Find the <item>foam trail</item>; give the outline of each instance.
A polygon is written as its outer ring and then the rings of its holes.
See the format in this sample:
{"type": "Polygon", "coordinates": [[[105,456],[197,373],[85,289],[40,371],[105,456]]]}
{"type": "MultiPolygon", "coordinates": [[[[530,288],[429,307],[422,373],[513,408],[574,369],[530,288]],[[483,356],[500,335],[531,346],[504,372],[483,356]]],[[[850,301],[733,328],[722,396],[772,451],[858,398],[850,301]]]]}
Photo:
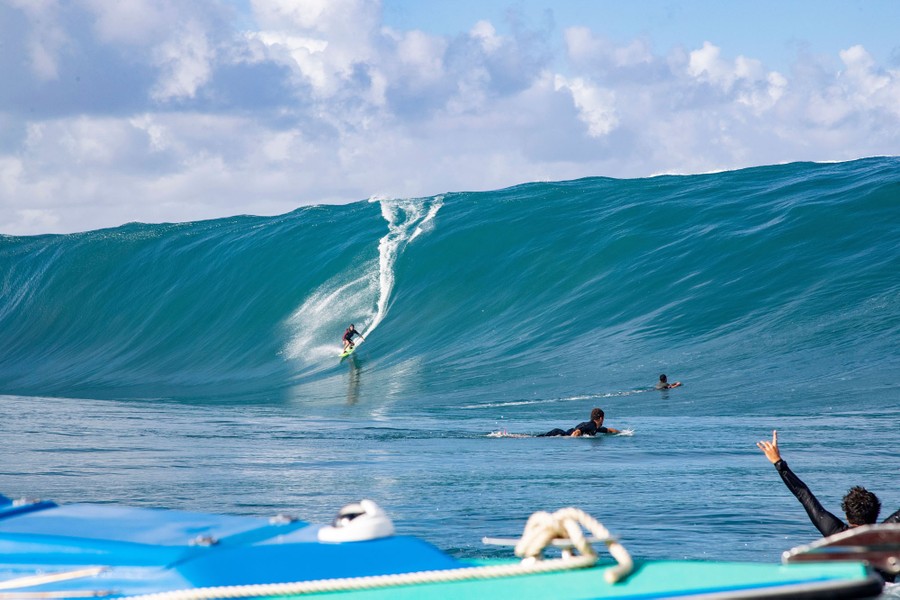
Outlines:
{"type": "Polygon", "coordinates": [[[494,431],[487,434],[486,437],[495,438],[530,438],[535,436],[526,434],[514,433],[509,432],[506,430],[500,430],[498,431],[494,431]]]}
{"type": "Polygon", "coordinates": [[[379,293],[375,315],[362,335],[366,338],[380,323],[386,314],[388,305],[395,281],[394,274],[394,267],[397,258],[408,243],[433,226],[433,219],[443,204],[443,196],[433,198],[430,206],[423,200],[380,200],[382,215],[388,223],[388,232],[379,242],[379,293]]]}
{"type": "Polygon", "coordinates": [[[340,349],[340,334],[349,322],[361,323],[359,329],[364,337],[368,337],[386,315],[395,281],[394,266],[398,257],[409,242],[433,227],[433,219],[444,202],[442,196],[430,200],[404,200],[372,199],[380,203],[382,214],[388,224],[388,233],[379,240],[377,260],[368,260],[360,266],[351,268],[350,272],[339,273],[317,288],[290,317],[287,322],[292,337],[282,353],[288,358],[312,364],[334,356],[340,349]],[[352,273],[364,273],[354,278],[352,273]]]}
{"type": "Polygon", "coordinates": [[[638,389],[629,391],[582,395],[557,398],[551,398],[528,400],[515,400],[500,402],[492,402],[480,404],[463,405],[458,408],[468,410],[530,405],[547,404],[597,399],[624,397],[650,390],[645,389],[638,389]]]}

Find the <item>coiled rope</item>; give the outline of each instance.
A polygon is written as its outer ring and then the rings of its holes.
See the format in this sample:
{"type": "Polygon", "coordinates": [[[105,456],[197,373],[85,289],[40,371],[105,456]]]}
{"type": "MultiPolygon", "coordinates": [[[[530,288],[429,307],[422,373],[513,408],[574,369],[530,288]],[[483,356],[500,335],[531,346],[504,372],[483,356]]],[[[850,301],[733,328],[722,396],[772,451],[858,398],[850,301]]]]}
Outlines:
{"type": "MultiPolygon", "coordinates": [[[[539,560],[544,550],[556,540],[569,540],[582,556],[592,556],[596,562],[596,553],[583,533],[582,528],[586,529],[596,538],[603,541],[618,565],[605,570],[604,577],[608,583],[616,583],[629,574],[633,568],[633,561],[626,549],[613,538],[604,526],[590,515],[579,509],[570,507],[559,510],[552,514],[541,511],[533,513],[527,522],[521,539],[515,547],[515,554],[527,561],[539,560]]],[[[563,555],[566,559],[571,553],[567,550],[563,550],[563,555]]]]}

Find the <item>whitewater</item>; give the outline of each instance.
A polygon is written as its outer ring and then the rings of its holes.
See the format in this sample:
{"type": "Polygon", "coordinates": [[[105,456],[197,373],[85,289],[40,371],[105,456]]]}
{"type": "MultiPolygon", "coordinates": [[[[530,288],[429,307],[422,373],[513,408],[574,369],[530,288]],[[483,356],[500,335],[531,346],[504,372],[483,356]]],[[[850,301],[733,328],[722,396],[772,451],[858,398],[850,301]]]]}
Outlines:
{"type": "Polygon", "coordinates": [[[895,374],[900,361],[900,159],[888,157],[829,164],[797,163],[702,175],[532,183],[491,192],[456,192],[416,199],[377,198],[341,206],[310,206],[276,217],[242,216],[194,223],[139,224],[69,235],[0,236],[0,399],[3,403],[0,493],[67,501],[111,502],[254,515],[292,511],[309,520],[328,520],[343,503],[372,497],[389,511],[401,532],[422,536],[458,556],[498,556],[479,542],[483,535],[515,535],[531,512],[575,505],[600,518],[639,557],[773,561],[789,546],[813,540],[817,532],[754,443],[778,428],[785,458],[833,513],[850,485],[863,484],[881,497],[886,515],[900,507],[900,391],[895,374]],[[594,405],[606,410],[606,424],[628,434],[581,440],[535,438],[536,433],[585,421],[594,405]],[[341,333],[352,321],[367,339],[353,356],[340,362],[341,333]],[[652,389],[660,372],[685,385],[665,392],[652,389]]]}

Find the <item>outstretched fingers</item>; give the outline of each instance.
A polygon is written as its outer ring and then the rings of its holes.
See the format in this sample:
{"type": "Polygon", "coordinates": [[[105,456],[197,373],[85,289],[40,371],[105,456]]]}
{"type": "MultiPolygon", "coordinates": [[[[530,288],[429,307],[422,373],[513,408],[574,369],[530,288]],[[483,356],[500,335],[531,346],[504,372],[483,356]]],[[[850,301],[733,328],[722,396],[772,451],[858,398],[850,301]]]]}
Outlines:
{"type": "Polygon", "coordinates": [[[777,431],[773,430],[773,436],[771,442],[765,440],[757,442],[757,447],[762,450],[768,459],[774,464],[780,460],[780,453],[777,444],[777,431]]]}

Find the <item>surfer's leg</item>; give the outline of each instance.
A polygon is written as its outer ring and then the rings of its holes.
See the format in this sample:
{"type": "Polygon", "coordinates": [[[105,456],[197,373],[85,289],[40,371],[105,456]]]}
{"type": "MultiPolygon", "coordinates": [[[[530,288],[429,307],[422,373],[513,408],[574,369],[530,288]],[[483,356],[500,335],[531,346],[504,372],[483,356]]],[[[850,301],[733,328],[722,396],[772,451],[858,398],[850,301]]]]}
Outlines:
{"type": "Polygon", "coordinates": [[[544,434],[540,434],[536,437],[542,437],[561,436],[565,436],[567,435],[566,431],[558,428],[556,428],[544,434]]]}

